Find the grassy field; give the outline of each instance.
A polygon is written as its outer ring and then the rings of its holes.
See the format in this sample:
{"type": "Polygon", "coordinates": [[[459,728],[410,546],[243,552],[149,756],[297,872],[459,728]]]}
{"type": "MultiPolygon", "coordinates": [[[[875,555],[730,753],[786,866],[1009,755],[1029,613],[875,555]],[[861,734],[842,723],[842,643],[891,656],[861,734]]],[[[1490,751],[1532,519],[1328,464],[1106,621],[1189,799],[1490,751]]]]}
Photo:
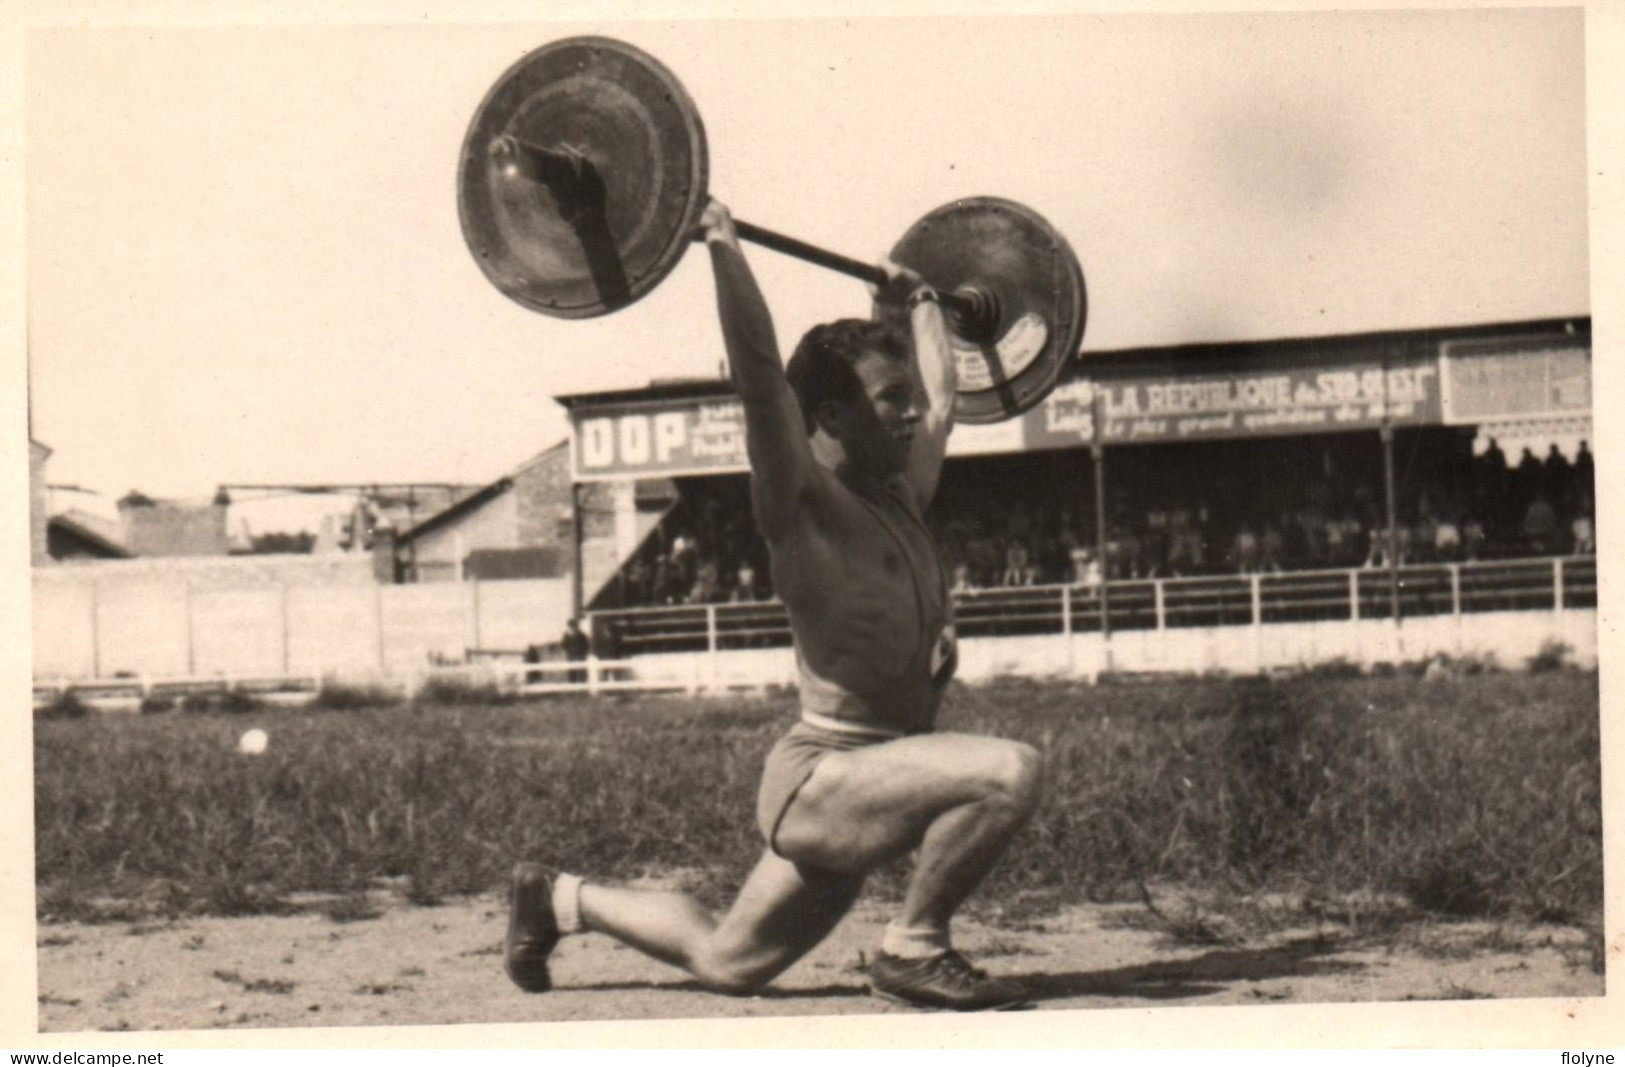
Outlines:
{"type": "MultiPolygon", "coordinates": [[[[724,900],[762,847],[752,818],[757,772],[769,746],[795,715],[792,695],[762,699],[564,698],[520,704],[99,716],[35,723],[37,885],[41,919],[278,911],[303,893],[354,894],[387,883],[420,904],[499,887],[516,857],[546,859],[605,878],[681,870],[705,898],[724,900]],[[234,742],[253,725],[270,730],[268,753],[239,756],[234,742]]],[[[1540,674],[1484,674],[1428,683],[1413,677],[1076,685],[1013,681],[951,693],[941,727],[1025,739],[1046,753],[1045,805],[972,906],[1031,913],[1075,901],[1136,899],[1146,886],[1197,888],[1210,900],[1271,901],[1293,913],[1337,914],[1353,901],[1385,900],[1427,915],[1538,918],[1600,927],[1602,876],[1597,674],[1563,671],[1540,674]]],[[[896,894],[901,870],[878,875],[873,892],[896,894]]]]}

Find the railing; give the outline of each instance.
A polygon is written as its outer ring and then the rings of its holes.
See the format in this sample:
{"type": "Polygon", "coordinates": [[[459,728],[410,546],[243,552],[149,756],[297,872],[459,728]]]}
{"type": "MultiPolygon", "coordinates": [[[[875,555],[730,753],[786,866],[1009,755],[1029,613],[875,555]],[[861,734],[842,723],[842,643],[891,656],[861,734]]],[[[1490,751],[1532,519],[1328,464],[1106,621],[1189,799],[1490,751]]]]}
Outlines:
{"type": "MultiPolygon", "coordinates": [[[[1380,568],[1114,581],[1107,588],[1107,620],[1111,632],[1344,620],[1391,619],[1395,608],[1390,571],[1380,568]]],[[[1398,599],[1400,619],[1491,612],[1596,608],[1597,599],[1596,562],[1594,556],[1507,561],[1413,565],[1399,568],[1398,599]]],[[[593,615],[598,634],[616,628],[622,655],[783,647],[792,643],[787,615],[780,601],[608,610],[593,615]]],[[[965,591],[955,595],[956,627],[961,638],[1049,634],[1100,633],[1102,620],[1099,587],[1047,585],[965,591]]]]}

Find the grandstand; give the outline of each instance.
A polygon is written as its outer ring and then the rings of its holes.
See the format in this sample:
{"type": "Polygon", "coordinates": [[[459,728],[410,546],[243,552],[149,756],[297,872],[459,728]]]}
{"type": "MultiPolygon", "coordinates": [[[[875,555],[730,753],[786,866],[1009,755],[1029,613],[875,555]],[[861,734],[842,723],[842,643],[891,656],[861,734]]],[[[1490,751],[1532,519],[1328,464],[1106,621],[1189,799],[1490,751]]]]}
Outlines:
{"type": "MultiPolygon", "coordinates": [[[[1016,421],[955,430],[939,496],[928,516],[952,574],[961,633],[966,638],[1172,630],[1342,620],[1365,622],[1519,611],[1584,610],[1595,606],[1594,460],[1590,448],[1590,320],[1579,318],[1313,338],[1086,353],[1068,370],[1052,397],[1016,421]]],[[[678,500],[603,581],[576,594],[593,616],[600,655],[784,647],[789,639],[784,612],[773,596],[766,551],[751,525],[741,414],[725,380],[658,383],[645,389],[561,397],[571,419],[574,478],[579,483],[672,479],[678,500]]]]}

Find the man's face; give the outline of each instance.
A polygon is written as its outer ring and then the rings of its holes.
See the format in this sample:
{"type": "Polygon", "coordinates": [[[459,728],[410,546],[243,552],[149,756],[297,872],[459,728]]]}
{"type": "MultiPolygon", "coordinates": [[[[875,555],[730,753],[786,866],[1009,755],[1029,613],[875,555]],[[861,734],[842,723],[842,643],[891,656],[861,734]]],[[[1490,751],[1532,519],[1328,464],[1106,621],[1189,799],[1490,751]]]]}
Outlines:
{"type": "Polygon", "coordinates": [[[906,468],[914,435],[921,416],[907,362],[875,353],[869,353],[860,357],[853,367],[861,388],[858,396],[841,403],[840,438],[849,462],[864,470],[883,475],[899,473],[906,468]]]}

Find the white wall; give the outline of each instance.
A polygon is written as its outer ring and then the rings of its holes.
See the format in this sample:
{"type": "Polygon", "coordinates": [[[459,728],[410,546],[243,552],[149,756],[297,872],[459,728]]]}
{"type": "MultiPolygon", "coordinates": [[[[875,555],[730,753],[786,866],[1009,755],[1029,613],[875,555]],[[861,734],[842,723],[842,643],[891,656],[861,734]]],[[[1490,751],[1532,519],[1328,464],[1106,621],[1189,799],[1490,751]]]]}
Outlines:
{"type": "MultiPolygon", "coordinates": [[[[1105,670],[1139,673],[1251,673],[1344,661],[1363,666],[1418,661],[1438,656],[1475,657],[1511,670],[1521,668],[1551,640],[1569,644],[1572,662],[1588,667],[1597,666],[1596,610],[1578,609],[1560,613],[1536,611],[1484,613],[1405,620],[1399,628],[1382,620],[1336,621],[1118,632],[1106,643],[1098,633],[962,639],[957,678],[967,682],[986,681],[1004,675],[1042,677],[1094,676],[1105,670]]],[[[785,648],[719,651],[714,660],[705,652],[640,656],[635,660],[637,679],[682,684],[786,685],[794,683],[794,653],[785,648]]]]}
{"type": "Polygon", "coordinates": [[[569,615],[568,579],[412,585],[267,583],[221,588],[215,576],[201,589],[185,582],[186,573],[158,575],[143,571],[132,574],[83,571],[81,581],[37,578],[33,584],[32,622],[34,675],[38,678],[93,678],[124,672],[138,675],[305,674],[357,678],[413,672],[429,664],[432,655],[460,659],[467,648],[515,648],[557,640],[569,615]]]}

